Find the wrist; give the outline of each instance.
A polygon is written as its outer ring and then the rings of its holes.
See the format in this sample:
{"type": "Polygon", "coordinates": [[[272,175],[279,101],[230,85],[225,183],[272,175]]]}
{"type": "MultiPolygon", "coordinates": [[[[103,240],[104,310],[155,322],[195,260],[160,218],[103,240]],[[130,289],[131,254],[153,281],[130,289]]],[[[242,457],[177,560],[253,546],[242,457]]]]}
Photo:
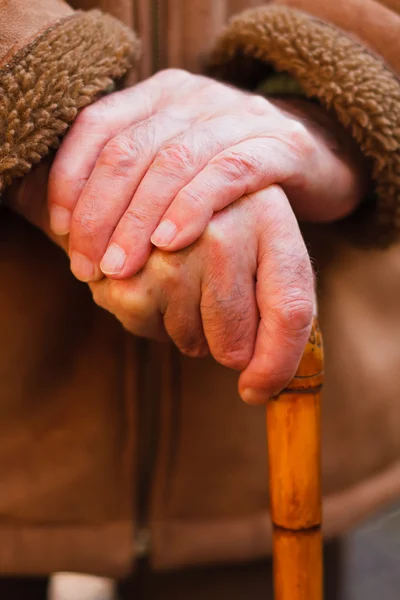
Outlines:
{"type": "MultiPolygon", "coordinates": [[[[353,212],[358,206],[367,193],[370,186],[371,174],[371,163],[361,150],[357,143],[337,120],[335,115],[316,102],[304,97],[274,97],[268,100],[280,110],[286,113],[289,117],[299,121],[304,125],[319,147],[333,155],[345,167],[349,175],[349,194],[352,198],[352,209],[348,212],[353,212]]],[[[322,211],[314,218],[311,207],[304,206],[305,199],[303,197],[301,206],[292,203],[295,212],[301,220],[320,221],[329,221],[337,219],[330,217],[332,207],[327,207],[326,219],[323,213],[323,205],[321,204],[322,211]]]]}

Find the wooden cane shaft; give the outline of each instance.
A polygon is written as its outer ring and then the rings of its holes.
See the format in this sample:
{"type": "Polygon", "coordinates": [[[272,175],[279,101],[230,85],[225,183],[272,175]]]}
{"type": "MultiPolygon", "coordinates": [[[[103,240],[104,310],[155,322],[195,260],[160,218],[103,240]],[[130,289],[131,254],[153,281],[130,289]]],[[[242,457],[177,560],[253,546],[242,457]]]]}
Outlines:
{"type": "Polygon", "coordinates": [[[307,346],[295,377],[281,394],[267,403],[267,422],[271,509],[273,525],[275,600],[322,600],[322,548],[320,528],[321,524],[320,429],[320,394],[323,376],[323,358],[321,338],[316,320],[307,346]]]}
{"type": "Polygon", "coordinates": [[[271,509],[273,523],[280,527],[292,530],[307,529],[321,524],[320,471],[320,417],[319,394],[290,392],[268,403],[267,412],[271,509]]]}
{"type": "Polygon", "coordinates": [[[322,540],[320,530],[316,529],[294,533],[277,528],[274,533],[273,547],[274,559],[274,586],[275,598],[279,600],[321,600],[323,596],[322,540]]]}

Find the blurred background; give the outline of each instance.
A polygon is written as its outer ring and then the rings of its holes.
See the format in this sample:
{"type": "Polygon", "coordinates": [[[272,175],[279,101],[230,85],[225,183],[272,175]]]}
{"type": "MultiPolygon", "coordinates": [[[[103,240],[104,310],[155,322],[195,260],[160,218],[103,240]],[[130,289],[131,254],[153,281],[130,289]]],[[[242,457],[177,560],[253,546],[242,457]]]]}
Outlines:
{"type": "MultiPolygon", "coordinates": [[[[343,576],[342,585],[342,600],[398,600],[400,596],[400,503],[385,511],[345,538],[344,543],[345,550],[343,558],[342,571],[343,576]]],[[[50,590],[50,600],[117,600],[117,595],[114,583],[110,580],[72,574],[56,574],[52,580],[50,590]]]]}

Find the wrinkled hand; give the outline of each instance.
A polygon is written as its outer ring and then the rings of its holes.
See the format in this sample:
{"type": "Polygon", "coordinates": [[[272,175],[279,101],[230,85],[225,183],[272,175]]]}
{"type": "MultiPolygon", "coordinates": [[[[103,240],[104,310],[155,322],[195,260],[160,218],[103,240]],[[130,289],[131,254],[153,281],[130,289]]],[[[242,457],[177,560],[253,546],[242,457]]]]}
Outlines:
{"type": "MultiPolygon", "coordinates": [[[[360,172],[355,165],[354,150],[338,152],[336,134],[329,136],[299,109],[288,113],[288,104],[272,103],[260,96],[247,93],[207,78],[176,70],[166,70],[132,88],[108,96],[87,108],[80,114],[57,154],[49,179],[49,205],[53,231],[61,236],[70,232],[69,251],[73,273],[82,281],[95,281],[104,274],[119,280],[135,274],[144,266],[154,244],[168,251],[180,249],[192,243],[201,235],[214,213],[242,197],[278,182],[286,193],[298,217],[315,221],[333,220],[351,212],[363,193],[360,172]]],[[[305,102],[307,113],[321,109],[305,102]]]]}
{"type": "Polygon", "coordinates": [[[244,400],[253,403],[260,403],[281,389],[294,374],[308,338],[313,314],[313,276],[308,254],[295,218],[286,196],[277,185],[247,196],[214,216],[197,242],[187,249],[171,253],[156,249],[151,255],[142,271],[131,279],[117,280],[106,278],[90,284],[95,301],[101,306],[116,315],[129,331],[138,335],[161,340],[169,336],[183,353],[190,356],[201,356],[209,352],[223,365],[242,371],[239,381],[239,390],[244,400]]]}

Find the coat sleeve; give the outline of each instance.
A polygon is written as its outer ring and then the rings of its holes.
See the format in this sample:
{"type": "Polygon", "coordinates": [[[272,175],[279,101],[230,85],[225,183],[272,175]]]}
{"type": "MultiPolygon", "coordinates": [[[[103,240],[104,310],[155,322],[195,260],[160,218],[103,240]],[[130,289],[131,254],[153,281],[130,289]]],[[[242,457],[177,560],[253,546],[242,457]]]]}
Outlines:
{"type": "Polygon", "coordinates": [[[221,36],[211,58],[210,68],[213,75],[254,91],[270,73],[288,72],[299,84],[307,96],[316,100],[335,113],[338,120],[353,136],[366,156],[370,159],[372,167],[373,190],[362,207],[350,220],[355,231],[354,237],[365,243],[384,246],[399,240],[400,234],[400,84],[397,73],[400,68],[400,54],[394,50],[395,41],[400,38],[400,18],[395,12],[372,0],[278,0],[235,16],[221,36]]]}
{"type": "Polygon", "coordinates": [[[9,0],[0,4],[0,194],[13,180],[26,174],[32,166],[46,156],[51,149],[55,148],[80,109],[91,102],[115,80],[123,75],[134,63],[138,50],[138,43],[133,33],[115,19],[96,10],[87,12],[74,11],[62,0],[9,0]]]}

